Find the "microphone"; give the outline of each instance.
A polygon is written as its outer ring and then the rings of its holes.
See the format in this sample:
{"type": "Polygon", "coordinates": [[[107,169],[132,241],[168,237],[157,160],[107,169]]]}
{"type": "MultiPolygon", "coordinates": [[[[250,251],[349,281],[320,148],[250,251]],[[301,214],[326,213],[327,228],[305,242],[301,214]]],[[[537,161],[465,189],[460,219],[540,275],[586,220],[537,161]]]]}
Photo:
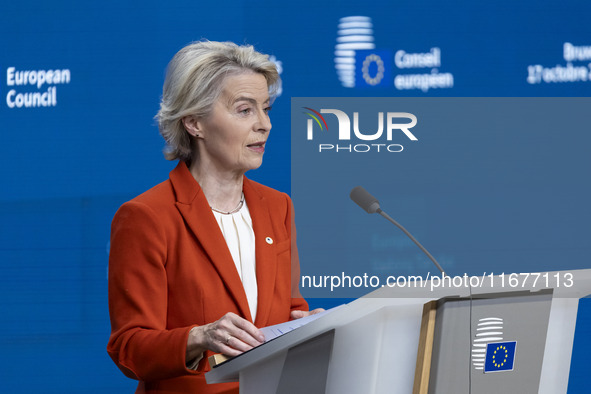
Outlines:
{"type": "Polygon", "coordinates": [[[353,188],[350,194],[350,198],[358,205],[368,213],[378,213],[400,229],[422,250],[441,272],[443,276],[445,276],[445,272],[437,261],[406,229],[392,218],[386,213],[380,209],[379,201],[362,187],[358,186],[353,188]]]}
{"type": "Polygon", "coordinates": [[[381,212],[379,205],[379,201],[368,192],[361,186],[356,186],[358,187],[353,188],[350,194],[350,198],[358,205],[370,214],[377,212],[381,212]]]}

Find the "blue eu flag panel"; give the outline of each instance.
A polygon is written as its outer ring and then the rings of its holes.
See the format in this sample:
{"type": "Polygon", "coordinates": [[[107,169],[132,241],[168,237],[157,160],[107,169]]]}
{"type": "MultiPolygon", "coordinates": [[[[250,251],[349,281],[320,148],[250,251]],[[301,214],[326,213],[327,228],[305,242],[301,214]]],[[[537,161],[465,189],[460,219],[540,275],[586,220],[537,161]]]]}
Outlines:
{"type": "Polygon", "coordinates": [[[514,370],[516,344],[516,340],[511,342],[503,342],[489,343],[487,346],[484,373],[492,372],[509,371],[514,370]]]}

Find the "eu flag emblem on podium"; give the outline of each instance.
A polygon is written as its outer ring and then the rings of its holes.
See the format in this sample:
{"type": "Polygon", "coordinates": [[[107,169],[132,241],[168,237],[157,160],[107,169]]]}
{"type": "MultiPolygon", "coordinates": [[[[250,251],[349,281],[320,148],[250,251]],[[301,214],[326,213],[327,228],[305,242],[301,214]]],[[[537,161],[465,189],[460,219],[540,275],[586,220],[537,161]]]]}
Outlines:
{"type": "Polygon", "coordinates": [[[484,372],[512,371],[514,367],[516,343],[516,340],[511,342],[499,342],[487,344],[484,372]]]}

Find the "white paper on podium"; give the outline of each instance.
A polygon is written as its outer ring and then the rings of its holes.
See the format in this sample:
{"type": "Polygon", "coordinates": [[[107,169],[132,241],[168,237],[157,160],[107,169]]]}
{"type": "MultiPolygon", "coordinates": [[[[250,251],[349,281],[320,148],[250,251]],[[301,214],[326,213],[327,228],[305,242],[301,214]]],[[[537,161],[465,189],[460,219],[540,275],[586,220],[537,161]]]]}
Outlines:
{"type": "Polygon", "coordinates": [[[302,318],[271,326],[268,326],[260,329],[265,337],[265,341],[269,341],[305,325],[313,321],[334,311],[343,306],[341,305],[336,307],[335,307],[328,310],[311,315],[302,318]]]}

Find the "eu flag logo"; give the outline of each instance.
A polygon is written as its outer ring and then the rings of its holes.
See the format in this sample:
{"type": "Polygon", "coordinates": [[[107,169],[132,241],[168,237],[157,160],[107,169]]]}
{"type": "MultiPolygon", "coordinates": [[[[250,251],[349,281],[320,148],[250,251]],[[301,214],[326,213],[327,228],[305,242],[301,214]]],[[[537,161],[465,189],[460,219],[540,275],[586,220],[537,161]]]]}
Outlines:
{"type": "Polygon", "coordinates": [[[393,79],[391,75],[392,63],[391,65],[392,53],[388,50],[355,50],[355,87],[376,87],[393,86],[393,79]]]}
{"type": "Polygon", "coordinates": [[[516,341],[511,342],[499,342],[487,344],[484,372],[510,371],[513,370],[515,357],[516,341]]]}

